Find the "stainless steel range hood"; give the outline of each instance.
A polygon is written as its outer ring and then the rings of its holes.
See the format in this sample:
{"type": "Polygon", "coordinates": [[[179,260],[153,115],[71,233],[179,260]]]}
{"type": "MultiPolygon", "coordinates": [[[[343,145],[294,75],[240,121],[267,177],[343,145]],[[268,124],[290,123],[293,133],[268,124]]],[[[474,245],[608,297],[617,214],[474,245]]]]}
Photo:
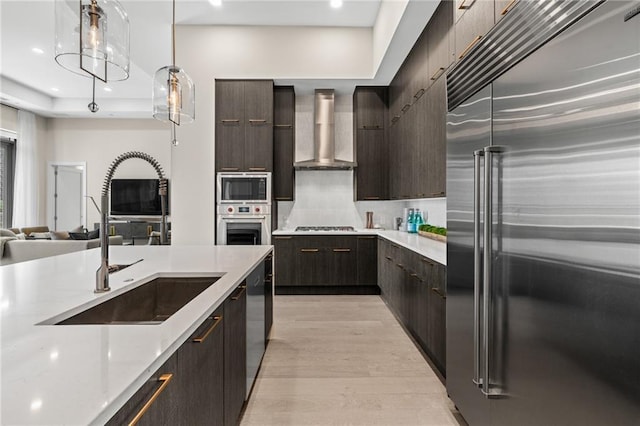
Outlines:
{"type": "Polygon", "coordinates": [[[335,118],[334,109],[335,97],[333,89],[316,89],[314,103],[314,159],[300,162],[295,162],[293,167],[297,170],[350,170],[357,166],[356,162],[347,161],[335,159],[335,118]]]}

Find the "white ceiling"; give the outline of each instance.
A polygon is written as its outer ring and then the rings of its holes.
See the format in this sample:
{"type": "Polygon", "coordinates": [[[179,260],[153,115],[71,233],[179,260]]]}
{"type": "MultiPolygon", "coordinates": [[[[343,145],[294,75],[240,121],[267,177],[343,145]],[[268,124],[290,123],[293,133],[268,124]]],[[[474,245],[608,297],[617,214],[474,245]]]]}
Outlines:
{"type": "MultiPolygon", "coordinates": [[[[58,115],[64,115],[64,103],[70,99],[85,98],[90,101],[92,81],[68,71],[57,65],[53,58],[54,22],[54,0],[0,0],[1,48],[0,72],[5,86],[23,86],[36,92],[33,96],[49,99],[58,115]],[[33,53],[32,48],[40,48],[44,53],[33,53]]],[[[233,25],[373,27],[380,8],[381,0],[345,0],[342,9],[331,8],[328,0],[286,0],[282,1],[260,0],[223,0],[222,6],[216,7],[207,0],[176,0],[176,24],[181,25],[233,25]]],[[[170,42],[171,0],[119,0],[129,15],[131,32],[131,72],[128,80],[107,85],[97,81],[96,98],[113,102],[122,101],[122,109],[126,109],[126,103],[150,102],[151,82],[154,71],[170,62],[170,42]]],[[[10,95],[0,86],[0,102],[28,109],[29,101],[10,95]]]]}

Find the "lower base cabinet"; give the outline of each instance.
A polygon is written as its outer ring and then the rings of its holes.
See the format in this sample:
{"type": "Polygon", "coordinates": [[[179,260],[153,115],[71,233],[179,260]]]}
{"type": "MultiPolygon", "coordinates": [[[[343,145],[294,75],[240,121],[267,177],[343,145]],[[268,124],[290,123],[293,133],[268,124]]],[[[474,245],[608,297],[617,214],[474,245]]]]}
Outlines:
{"type": "Polygon", "coordinates": [[[445,376],[446,368],[446,292],[445,288],[446,276],[446,267],[416,253],[380,238],[378,250],[378,284],[381,290],[381,296],[404,327],[430,358],[441,373],[445,376]]]}
{"type": "MultiPolygon", "coordinates": [[[[124,405],[106,424],[111,425],[134,424],[145,425],[237,425],[245,402],[247,385],[247,288],[245,282],[236,289],[196,330],[178,349],[124,405]]],[[[261,311],[270,327],[272,322],[272,310],[261,311]]],[[[271,254],[265,261],[265,271],[271,271],[271,254]]],[[[261,263],[252,274],[263,268],[261,263]]],[[[266,272],[264,278],[270,278],[266,272]]]]}

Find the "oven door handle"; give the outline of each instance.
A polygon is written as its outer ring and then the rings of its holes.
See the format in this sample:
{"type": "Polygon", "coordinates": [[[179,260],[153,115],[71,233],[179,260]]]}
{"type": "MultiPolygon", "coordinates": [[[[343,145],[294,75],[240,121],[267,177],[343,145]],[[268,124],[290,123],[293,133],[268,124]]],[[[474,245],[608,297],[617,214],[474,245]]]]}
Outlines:
{"type": "Polygon", "coordinates": [[[249,221],[262,220],[266,219],[266,216],[254,216],[250,218],[249,217],[245,218],[230,218],[222,217],[221,219],[226,222],[233,223],[243,223],[249,221]]]}

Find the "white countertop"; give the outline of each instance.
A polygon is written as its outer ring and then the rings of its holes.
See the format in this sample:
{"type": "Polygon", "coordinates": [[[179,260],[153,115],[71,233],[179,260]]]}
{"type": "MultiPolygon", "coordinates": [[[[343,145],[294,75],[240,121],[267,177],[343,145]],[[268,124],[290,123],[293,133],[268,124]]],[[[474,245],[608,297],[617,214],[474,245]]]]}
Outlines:
{"type": "Polygon", "coordinates": [[[143,258],[141,262],[110,276],[111,292],[94,295],[95,274],[100,258],[99,248],[0,267],[0,286],[1,424],[102,424],[110,418],[224,300],[237,286],[269,253],[272,246],[111,246],[109,261],[113,264],[127,264],[143,258]],[[222,276],[219,280],[160,325],[35,325],[65,312],[64,318],[159,276],[222,276]]]}
{"type": "Polygon", "coordinates": [[[272,236],[293,236],[334,235],[338,236],[343,235],[377,235],[439,263],[446,266],[447,251],[446,247],[446,243],[434,240],[415,234],[410,234],[405,232],[389,230],[371,229],[359,229],[351,232],[337,231],[309,231],[279,230],[273,231],[272,236]]]}

